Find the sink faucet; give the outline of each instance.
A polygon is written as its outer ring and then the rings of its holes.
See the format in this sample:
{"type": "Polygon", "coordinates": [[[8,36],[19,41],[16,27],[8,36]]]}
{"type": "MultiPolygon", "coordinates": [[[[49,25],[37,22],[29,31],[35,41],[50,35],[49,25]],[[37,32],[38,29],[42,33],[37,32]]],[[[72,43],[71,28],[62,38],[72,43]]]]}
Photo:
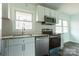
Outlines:
{"type": "Polygon", "coordinates": [[[24,35],[25,29],[24,25],[25,27],[25,24],[23,22],[22,29],[22,35],[24,35]]]}
{"type": "Polygon", "coordinates": [[[22,29],[22,35],[24,35],[25,29],[22,29]]]}

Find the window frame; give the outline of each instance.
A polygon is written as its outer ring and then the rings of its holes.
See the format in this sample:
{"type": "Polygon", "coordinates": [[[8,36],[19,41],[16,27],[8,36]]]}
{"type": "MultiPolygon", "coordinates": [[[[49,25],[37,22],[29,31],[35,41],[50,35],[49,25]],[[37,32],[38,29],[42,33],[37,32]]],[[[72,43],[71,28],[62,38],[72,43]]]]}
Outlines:
{"type": "Polygon", "coordinates": [[[16,21],[20,21],[27,22],[32,22],[32,29],[25,29],[25,31],[32,30],[33,28],[33,14],[31,12],[19,10],[15,10],[15,29],[20,31],[24,29],[16,29],[16,21]],[[28,13],[32,15],[32,21],[31,21],[19,20],[16,19],[16,12],[28,13]]]}
{"type": "Polygon", "coordinates": [[[62,31],[61,29],[62,32],[60,33],[65,33],[64,30],[64,28],[67,28],[67,30],[69,25],[65,26],[63,26],[63,21],[67,21],[68,24],[68,21],[66,20],[58,19],[61,20],[61,26],[59,25],[55,25],[55,33],[56,31],[56,27],[61,27],[62,31]]]}

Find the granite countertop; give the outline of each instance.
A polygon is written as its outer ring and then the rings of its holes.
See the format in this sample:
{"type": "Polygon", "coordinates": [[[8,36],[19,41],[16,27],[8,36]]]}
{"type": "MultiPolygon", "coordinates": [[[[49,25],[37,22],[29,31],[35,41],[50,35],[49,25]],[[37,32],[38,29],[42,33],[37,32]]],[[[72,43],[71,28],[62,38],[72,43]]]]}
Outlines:
{"type": "MultiPolygon", "coordinates": [[[[14,39],[19,38],[23,38],[36,37],[49,37],[49,35],[45,34],[28,34],[24,35],[15,35],[7,36],[3,36],[2,39],[14,39]]],[[[54,36],[50,36],[50,38],[59,37],[56,35],[52,35],[54,36]]]]}
{"type": "Polygon", "coordinates": [[[28,35],[30,34],[26,35],[15,35],[11,36],[13,35],[9,36],[3,36],[2,39],[10,39],[19,38],[23,38],[34,37],[40,37],[49,36],[45,34],[34,34],[28,35]]]}

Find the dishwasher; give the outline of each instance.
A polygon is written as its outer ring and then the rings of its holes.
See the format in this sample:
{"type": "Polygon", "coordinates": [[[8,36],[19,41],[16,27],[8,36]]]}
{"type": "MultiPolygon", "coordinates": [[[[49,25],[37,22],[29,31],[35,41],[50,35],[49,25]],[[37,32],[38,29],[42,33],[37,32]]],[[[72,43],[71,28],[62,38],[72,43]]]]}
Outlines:
{"type": "Polygon", "coordinates": [[[35,48],[36,56],[45,56],[49,55],[49,38],[47,37],[36,37],[36,42],[35,46],[36,45],[35,47],[36,49],[35,48]]]}

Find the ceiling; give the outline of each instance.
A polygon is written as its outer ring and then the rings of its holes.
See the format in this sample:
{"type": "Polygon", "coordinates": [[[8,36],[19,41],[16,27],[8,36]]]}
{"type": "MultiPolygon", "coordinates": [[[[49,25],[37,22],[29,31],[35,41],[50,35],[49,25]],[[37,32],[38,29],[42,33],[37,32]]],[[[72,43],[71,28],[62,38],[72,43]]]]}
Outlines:
{"type": "Polygon", "coordinates": [[[79,3],[40,3],[40,5],[50,8],[52,8],[52,9],[60,11],[66,13],[70,15],[73,15],[79,13],[79,3]]]}

